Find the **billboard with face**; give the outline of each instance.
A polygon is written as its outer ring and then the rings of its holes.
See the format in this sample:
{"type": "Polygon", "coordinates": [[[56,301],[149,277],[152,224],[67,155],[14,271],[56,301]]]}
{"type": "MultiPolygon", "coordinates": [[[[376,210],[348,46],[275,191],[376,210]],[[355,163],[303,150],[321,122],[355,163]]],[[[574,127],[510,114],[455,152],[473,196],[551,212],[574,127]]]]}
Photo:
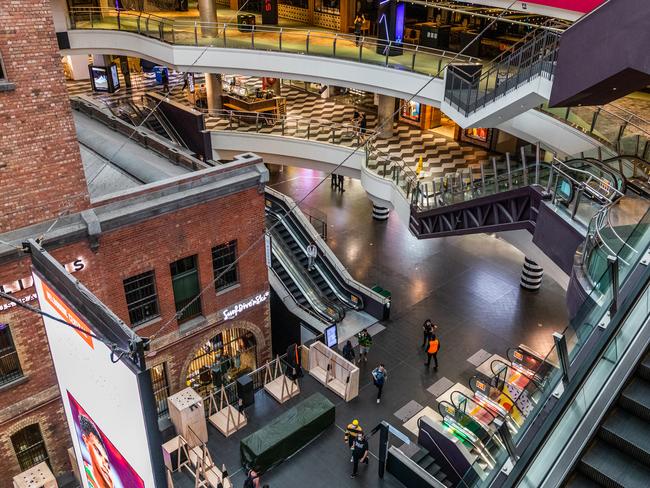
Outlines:
{"type": "Polygon", "coordinates": [[[84,468],[84,474],[88,481],[88,488],[140,488],[145,486],[140,477],[91,417],[77,402],[69,391],[67,393],[68,399],[76,433],[76,440],[79,444],[84,468]]]}
{"type": "Polygon", "coordinates": [[[64,298],[66,294],[59,291],[35,271],[33,277],[41,310],[76,326],[71,327],[43,315],[43,320],[82,481],[82,488],[154,488],[161,474],[155,474],[160,468],[151,453],[155,449],[160,450],[160,445],[153,446],[155,437],[150,436],[152,411],[155,417],[155,408],[146,393],[142,377],[146,374],[126,358],[117,359],[106,344],[89,334],[98,335],[98,329],[64,298]]]}

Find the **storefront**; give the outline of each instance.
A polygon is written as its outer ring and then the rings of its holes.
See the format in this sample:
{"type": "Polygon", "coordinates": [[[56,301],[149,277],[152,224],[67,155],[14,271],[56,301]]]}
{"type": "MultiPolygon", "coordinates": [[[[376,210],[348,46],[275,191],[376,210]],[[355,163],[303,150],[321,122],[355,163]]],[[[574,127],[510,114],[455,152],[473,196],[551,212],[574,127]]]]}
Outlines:
{"type": "Polygon", "coordinates": [[[427,130],[436,127],[440,126],[442,122],[441,118],[442,114],[440,110],[430,106],[422,104],[413,100],[400,100],[399,120],[406,123],[416,126],[423,130],[427,130]]]}
{"type": "Polygon", "coordinates": [[[186,384],[198,391],[201,395],[206,396],[213,386],[217,388],[235,381],[238,377],[257,369],[257,344],[253,333],[245,329],[230,328],[215,336],[198,349],[188,368],[186,384]]]}
{"type": "Polygon", "coordinates": [[[469,128],[467,129],[461,130],[460,136],[460,140],[464,142],[468,142],[475,145],[489,149],[493,149],[493,140],[495,131],[493,129],[485,128],[469,128]]]}

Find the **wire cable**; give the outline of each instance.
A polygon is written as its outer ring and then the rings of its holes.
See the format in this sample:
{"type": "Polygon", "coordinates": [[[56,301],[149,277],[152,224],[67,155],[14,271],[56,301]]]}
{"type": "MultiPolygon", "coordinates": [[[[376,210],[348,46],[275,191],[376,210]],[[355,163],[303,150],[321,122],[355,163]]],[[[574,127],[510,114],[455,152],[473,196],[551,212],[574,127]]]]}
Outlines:
{"type": "Polygon", "coordinates": [[[7,293],[0,291],[0,297],[8,301],[13,303],[17,306],[25,309],[29,311],[46,317],[69,327],[80,333],[82,333],[108,346],[112,352],[120,352],[120,357],[125,354],[131,354],[131,351],[126,350],[119,348],[116,344],[106,340],[89,331],[55,316],[27,304],[7,293]]]}
{"type": "MultiPolygon", "coordinates": [[[[265,236],[271,232],[282,220],[286,216],[293,212],[298,206],[327,180],[335,172],[363,147],[364,149],[372,139],[373,141],[379,134],[384,126],[389,123],[392,125],[394,117],[400,112],[397,108],[390,116],[385,118],[379,125],[379,130],[376,129],[374,134],[370,137],[358,143],[348,155],[336,166],[330,171],[310,190],[299,200],[294,203],[272,226],[267,229],[240,255],[205,287],[199,293],[199,294],[178,311],[170,319],[163,323],[149,338],[151,341],[168,325],[173,321],[177,319],[206,292],[213,287],[216,282],[228,272],[245,256],[257,245],[261,243],[265,236]]],[[[410,97],[407,101],[407,103],[411,101],[417,96],[434,80],[438,77],[447,66],[460,56],[505,14],[509,8],[515,4],[517,0],[513,0],[510,4],[481,31],[444,66],[441,66],[436,75],[431,77],[414,93],[410,97]]]]}

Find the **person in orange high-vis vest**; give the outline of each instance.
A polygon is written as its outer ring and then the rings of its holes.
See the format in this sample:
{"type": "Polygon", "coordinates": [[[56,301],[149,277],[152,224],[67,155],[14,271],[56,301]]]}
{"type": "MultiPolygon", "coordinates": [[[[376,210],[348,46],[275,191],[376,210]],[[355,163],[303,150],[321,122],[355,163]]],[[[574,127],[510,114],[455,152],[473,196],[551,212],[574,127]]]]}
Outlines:
{"type": "Polygon", "coordinates": [[[425,366],[430,367],[432,357],[434,360],[434,370],[438,370],[437,352],[438,354],[440,344],[435,334],[432,334],[429,340],[427,350],[428,360],[425,366]]]}

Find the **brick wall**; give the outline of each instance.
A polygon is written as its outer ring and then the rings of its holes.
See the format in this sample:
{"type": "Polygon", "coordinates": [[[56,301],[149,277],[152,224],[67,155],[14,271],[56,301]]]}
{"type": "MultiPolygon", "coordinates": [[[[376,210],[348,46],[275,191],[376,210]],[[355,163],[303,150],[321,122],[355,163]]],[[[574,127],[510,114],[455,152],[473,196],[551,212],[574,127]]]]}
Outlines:
{"type": "MultiPolygon", "coordinates": [[[[154,269],[162,319],[136,328],[139,335],[148,336],[158,331],[153,350],[148,353],[147,364],[151,366],[167,361],[171,393],[183,387],[189,361],[199,347],[224,328],[237,327],[251,330],[258,340],[258,363],[270,358],[271,344],[269,300],[248,310],[228,322],[215,323],[217,311],[269,289],[263,238],[239,262],[239,286],[217,295],[211,283],[214,278],[211,251],[214,246],[236,239],[238,243],[238,254],[242,255],[264,232],[264,197],[254,188],[232,195],[161,216],[101,235],[98,252],[92,252],[86,242],[79,242],[51,252],[63,264],[82,258],[86,267],[74,275],[128,324],[129,320],[123,285],[123,279],[154,269]],[[169,265],[174,260],[194,254],[198,255],[200,287],[210,289],[202,296],[202,308],[206,321],[181,335],[175,319],[159,332],[158,329],[176,314],[169,265]]],[[[66,448],[71,446],[65,424],[57,413],[62,407],[42,322],[30,313],[15,307],[0,313],[0,322],[9,322],[26,380],[10,388],[0,388],[0,439],[6,440],[13,426],[25,418],[37,418],[50,437],[46,442],[55,470],[69,470],[66,448]]],[[[24,259],[0,266],[0,285],[30,275],[30,259],[24,259]]],[[[17,463],[13,449],[0,442],[0,466],[10,466],[9,470],[0,469],[0,486],[6,486],[17,472],[17,463]]],[[[33,288],[16,295],[22,297],[33,293],[33,288]]]]}
{"type": "Polygon", "coordinates": [[[0,193],[0,232],[56,217],[64,209],[79,210],[89,205],[85,180],[53,25],[50,0],[1,0],[0,5],[0,53],[3,59],[8,80],[16,85],[14,90],[0,91],[0,193]]]}

